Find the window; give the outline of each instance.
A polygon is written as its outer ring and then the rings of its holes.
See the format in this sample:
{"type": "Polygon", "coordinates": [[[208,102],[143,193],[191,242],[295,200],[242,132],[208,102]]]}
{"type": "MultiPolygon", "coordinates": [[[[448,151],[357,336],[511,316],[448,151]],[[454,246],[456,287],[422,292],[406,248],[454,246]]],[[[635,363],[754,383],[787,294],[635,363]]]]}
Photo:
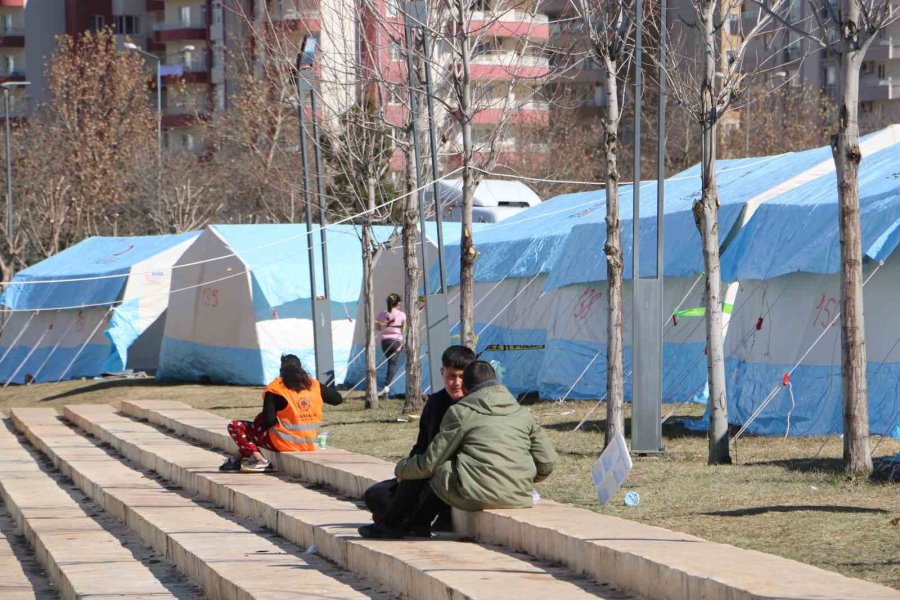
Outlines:
{"type": "Polygon", "coordinates": [[[2,17],[2,26],[3,32],[7,32],[12,31],[14,27],[13,22],[13,14],[3,14],[2,17]]]}
{"type": "Polygon", "coordinates": [[[385,12],[388,17],[396,17],[398,14],[398,3],[397,5],[398,0],[385,0],[385,12]]]}
{"type": "Polygon", "coordinates": [[[191,152],[195,149],[195,140],[193,135],[189,133],[183,133],[181,136],[181,145],[184,150],[191,152]]]}
{"type": "Polygon", "coordinates": [[[13,55],[4,55],[3,65],[4,73],[7,74],[11,74],[15,72],[15,59],[13,55]]]}
{"type": "Polygon", "coordinates": [[[182,25],[187,26],[191,25],[191,16],[192,12],[190,6],[183,6],[179,8],[179,12],[180,20],[182,25]]]}
{"type": "Polygon", "coordinates": [[[738,35],[740,32],[740,14],[732,12],[728,16],[727,23],[728,33],[732,35],[738,35]]]}
{"type": "Polygon", "coordinates": [[[92,32],[97,32],[101,30],[105,27],[105,17],[102,15],[90,15],[88,18],[88,24],[87,29],[92,32]]]}
{"type": "Polygon", "coordinates": [[[403,56],[402,49],[398,41],[392,40],[389,45],[389,54],[390,60],[394,61],[398,61],[402,60],[403,56]]]}
{"type": "Polygon", "coordinates": [[[141,35],[141,28],[140,17],[134,16],[119,15],[115,17],[115,30],[118,35],[141,35]]]}
{"type": "Polygon", "coordinates": [[[877,65],[877,76],[879,80],[883,80],[886,78],[885,65],[882,63],[877,65]]]}

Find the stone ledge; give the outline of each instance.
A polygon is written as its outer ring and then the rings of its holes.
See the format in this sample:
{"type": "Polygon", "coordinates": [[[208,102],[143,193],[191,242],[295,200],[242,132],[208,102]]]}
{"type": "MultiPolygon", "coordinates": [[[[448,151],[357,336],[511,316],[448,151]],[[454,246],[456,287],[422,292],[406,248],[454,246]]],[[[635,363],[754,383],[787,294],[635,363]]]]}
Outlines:
{"type": "MultiPolygon", "coordinates": [[[[499,544],[545,560],[558,562],[573,570],[640,596],[670,600],[718,599],[729,600],[756,600],[764,598],[835,600],[899,600],[900,591],[768,554],[707,541],[700,538],[545,500],[530,510],[492,510],[475,513],[454,511],[454,523],[459,533],[487,543],[499,544]]],[[[345,494],[359,497],[368,485],[392,476],[392,465],[378,459],[334,449],[309,453],[272,454],[279,469],[307,481],[324,484],[345,494]]],[[[225,430],[226,419],[177,402],[122,402],[121,412],[169,429],[189,439],[198,440],[225,451],[234,452],[234,446],[225,430]]]]}
{"type": "MultiPolygon", "coordinates": [[[[229,600],[320,597],[348,599],[386,598],[367,582],[358,582],[359,589],[345,582],[348,574],[317,558],[306,560],[240,525],[198,505],[109,456],[106,452],[62,423],[54,409],[12,409],[13,422],[41,452],[47,455],[59,470],[69,475],[82,490],[122,521],[147,544],[166,556],[183,574],[202,587],[210,598],[229,600]]],[[[86,543],[76,539],[83,555],[86,543]]]]}
{"type": "Polygon", "coordinates": [[[444,539],[424,541],[386,541],[364,540],[357,536],[356,527],[369,521],[369,514],[350,502],[329,496],[278,478],[218,473],[215,468],[221,460],[220,455],[166,435],[151,427],[116,414],[111,407],[100,405],[65,406],[65,417],[75,425],[116,449],[130,459],[195,493],[212,500],[241,516],[249,517],[293,542],[306,546],[315,544],[321,554],[348,569],[378,581],[411,598],[458,598],[543,600],[549,598],[600,598],[628,600],[630,596],[572,575],[566,569],[537,564],[525,557],[479,545],[444,539]]]}
{"type": "MultiPolygon", "coordinates": [[[[124,600],[175,598],[160,581],[107,531],[93,519],[48,475],[43,471],[31,455],[4,425],[0,425],[0,497],[33,549],[38,560],[54,583],[62,598],[111,597],[124,600]],[[84,553],[86,547],[91,549],[89,554],[84,553]]],[[[35,597],[27,580],[25,590],[15,591],[15,571],[4,569],[0,589],[3,599],[35,597]]]]}

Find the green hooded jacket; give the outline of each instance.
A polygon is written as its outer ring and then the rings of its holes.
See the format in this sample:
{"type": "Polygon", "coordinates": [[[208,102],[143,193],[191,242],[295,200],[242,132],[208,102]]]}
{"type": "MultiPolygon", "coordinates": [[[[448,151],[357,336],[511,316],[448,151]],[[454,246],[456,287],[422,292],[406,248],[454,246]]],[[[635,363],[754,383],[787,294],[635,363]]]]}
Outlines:
{"type": "Polygon", "coordinates": [[[470,511],[494,508],[527,508],[533,505],[533,483],[549,476],[557,459],[557,455],[543,430],[536,424],[529,410],[520,406],[506,388],[494,381],[489,381],[477,387],[448,410],[441,424],[440,430],[424,453],[401,460],[395,468],[395,475],[401,479],[430,479],[431,488],[444,501],[455,508],[470,511]]]}

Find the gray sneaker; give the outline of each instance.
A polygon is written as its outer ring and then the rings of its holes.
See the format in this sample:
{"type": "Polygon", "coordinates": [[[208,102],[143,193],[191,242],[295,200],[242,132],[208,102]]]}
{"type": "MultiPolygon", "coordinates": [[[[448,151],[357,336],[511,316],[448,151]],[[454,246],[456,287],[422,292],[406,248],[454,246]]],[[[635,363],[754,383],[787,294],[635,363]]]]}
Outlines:
{"type": "Polygon", "coordinates": [[[269,473],[274,471],[274,468],[270,461],[266,460],[261,461],[254,459],[243,460],[241,467],[241,472],[262,473],[269,473]]]}

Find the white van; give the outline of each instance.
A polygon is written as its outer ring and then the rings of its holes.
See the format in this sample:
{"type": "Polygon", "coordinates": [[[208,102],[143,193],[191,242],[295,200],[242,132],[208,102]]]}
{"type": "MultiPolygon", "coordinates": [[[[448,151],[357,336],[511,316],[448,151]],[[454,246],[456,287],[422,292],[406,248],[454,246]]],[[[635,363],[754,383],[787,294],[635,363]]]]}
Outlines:
{"type": "MultiPolygon", "coordinates": [[[[527,208],[539,204],[541,200],[534,191],[522,182],[509,180],[487,179],[481,181],[475,191],[473,211],[473,223],[491,223],[501,221],[527,208]]],[[[443,210],[443,220],[448,221],[461,221],[462,179],[447,179],[440,182],[440,199],[443,210]]],[[[426,189],[425,197],[427,205],[432,206],[432,186],[426,189]]]]}

